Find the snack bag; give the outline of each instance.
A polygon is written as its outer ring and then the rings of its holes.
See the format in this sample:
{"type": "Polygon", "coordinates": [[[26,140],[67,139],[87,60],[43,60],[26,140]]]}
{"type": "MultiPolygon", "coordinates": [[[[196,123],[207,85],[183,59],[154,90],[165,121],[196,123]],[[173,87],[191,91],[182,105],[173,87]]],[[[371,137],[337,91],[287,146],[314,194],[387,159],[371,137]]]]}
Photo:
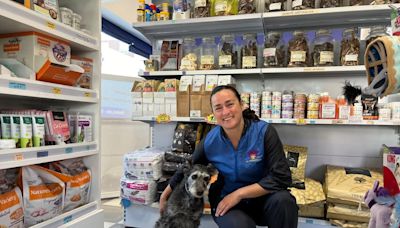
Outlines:
{"type": "Polygon", "coordinates": [[[34,225],[55,217],[62,214],[64,203],[65,186],[63,182],[53,175],[46,169],[39,166],[28,166],[22,168],[22,183],[23,187],[24,211],[24,224],[26,227],[34,225]]]}
{"type": "Polygon", "coordinates": [[[24,216],[23,209],[22,196],[21,191],[19,187],[17,187],[12,190],[8,192],[1,194],[0,195],[0,227],[15,228],[23,228],[23,220],[24,216]]]}

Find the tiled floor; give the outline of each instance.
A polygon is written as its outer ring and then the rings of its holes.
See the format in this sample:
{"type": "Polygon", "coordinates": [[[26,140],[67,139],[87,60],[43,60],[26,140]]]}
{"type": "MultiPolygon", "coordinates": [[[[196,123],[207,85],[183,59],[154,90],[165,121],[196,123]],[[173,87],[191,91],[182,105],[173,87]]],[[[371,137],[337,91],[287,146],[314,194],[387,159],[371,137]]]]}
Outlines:
{"type": "Polygon", "coordinates": [[[104,211],[104,228],[122,228],[124,227],[123,218],[123,210],[119,203],[120,199],[118,198],[114,198],[116,199],[110,199],[102,200],[102,208],[104,211]]]}

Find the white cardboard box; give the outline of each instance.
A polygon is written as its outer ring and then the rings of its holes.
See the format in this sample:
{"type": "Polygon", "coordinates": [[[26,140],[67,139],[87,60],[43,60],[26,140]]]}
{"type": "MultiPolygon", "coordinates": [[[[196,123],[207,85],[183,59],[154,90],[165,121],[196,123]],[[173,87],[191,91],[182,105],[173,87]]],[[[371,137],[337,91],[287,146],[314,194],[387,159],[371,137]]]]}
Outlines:
{"type": "Polygon", "coordinates": [[[142,92],[131,92],[132,102],[132,116],[135,117],[139,117],[143,116],[143,105],[142,92]]]}
{"type": "Polygon", "coordinates": [[[150,116],[150,117],[154,115],[154,103],[143,103],[143,116],[150,116]]]}
{"type": "Polygon", "coordinates": [[[165,92],[165,113],[170,116],[172,117],[176,117],[177,115],[177,93],[175,92],[165,92]]]}
{"type": "Polygon", "coordinates": [[[206,78],[206,82],[205,91],[212,91],[214,87],[216,87],[218,84],[218,77],[219,79],[218,75],[207,75],[206,78]]]}
{"type": "Polygon", "coordinates": [[[154,116],[157,116],[161,114],[165,114],[166,112],[165,113],[166,109],[165,111],[166,106],[164,102],[163,104],[156,103],[154,105],[154,116]]]}
{"type": "Polygon", "coordinates": [[[220,75],[218,78],[218,85],[223,85],[236,84],[236,82],[234,78],[230,75],[220,75]]]}
{"type": "Polygon", "coordinates": [[[157,104],[165,104],[165,92],[154,92],[154,103],[157,104]]]}
{"type": "Polygon", "coordinates": [[[149,103],[153,104],[154,102],[154,92],[144,92],[142,93],[143,99],[143,104],[151,104],[149,103]]]}

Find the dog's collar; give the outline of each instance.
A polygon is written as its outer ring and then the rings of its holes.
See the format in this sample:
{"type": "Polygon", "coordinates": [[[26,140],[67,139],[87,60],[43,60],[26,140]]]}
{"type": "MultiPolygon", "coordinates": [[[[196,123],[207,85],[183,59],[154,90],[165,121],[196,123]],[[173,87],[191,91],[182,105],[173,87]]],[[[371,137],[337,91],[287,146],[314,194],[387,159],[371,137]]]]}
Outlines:
{"type": "Polygon", "coordinates": [[[187,181],[185,184],[185,189],[188,194],[191,195],[189,190],[188,183],[187,181]]]}

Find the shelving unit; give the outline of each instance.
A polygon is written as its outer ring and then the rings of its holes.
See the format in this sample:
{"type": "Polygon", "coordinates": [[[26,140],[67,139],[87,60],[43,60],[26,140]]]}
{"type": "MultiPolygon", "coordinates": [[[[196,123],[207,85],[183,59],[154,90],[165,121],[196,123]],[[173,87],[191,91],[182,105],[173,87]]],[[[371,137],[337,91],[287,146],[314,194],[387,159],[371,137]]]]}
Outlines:
{"type": "MultiPolygon", "coordinates": [[[[374,121],[362,120],[358,121],[317,119],[313,120],[279,119],[264,119],[274,125],[278,132],[282,142],[289,145],[308,146],[308,156],[306,170],[306,176],[320,181],[324,179],[325,168],[326,164],[350,167],[371,167],[376,168],[382,166],[382,158],[380,151],[382,144],[393,145],[398,145],[399,121],[374,121]]],[[[164,39],[181,39],[186,36],[193,36],[220,35],[226,33],[240,34],[246,32],[257,33],[271,31],[292,31],[298,29],[315,30],[319,28],[338,28],[371,26],[378,24],[390,24],[390,8],[386,5],[372,5],[368,6],[358,6],[264,13],[258,14],[215,17],[174,21],[134,23],[134,28],[140,31],[153,42],[164,39]]],[[[140,72],[140,76],[151,78],[176,77],[199,74],[205,75],[214,74],[222,75],[231,74],[236,80],[236,87],[240,92],[282,91],[286,89],[298,92],[327,92],[334,97],[341,94],[341,88],[346,80],[362,87],[366,86],[365,67],[361,66],[352,66],[281,68],[270,68],[200,71],[174,71],[140,72]]],[[[194,119],[181,117],[171,118],[171,123],[157,124],[154,117],[134,117],[133,120],[148,122],[151,128],[151,146],[170,147],[172,143],[172,137],[177,121],[188,122],[204,122],[204,119],[194,119]]],[[[330,227],[330,222],[305,218],[299,218],[299,227],[330,227]]],[[[134,208],[127,208],[126,213],[126,226],[135,226],[135,222],[131,218],[134,208]]]]}
{"type": "Polygon", "coordinates": [[[92,89],[86,89],[14,77],[0,76],[0,110],[40,109],[45,110],[58,110],[89,113],[93,114],[93,142],[15,149],[1,150],[0,161],[0,169],[12,168],[79,157],[83,158],[85,163],[91,171],[92,177],[90,192],[90,203],[31,227],[85,227],[103,227],[102,209],[100,207],[100,147],[99,143],[100,133],[100,73],[101,69],[100,40],[101,17],[100,10],[100,1],[90,0],[83,4],[77,0],[59,0],[59,5],[70,8],[83,17],[82,22],[93,35],[89,35],[75,29],[29,9],[15,2],[7,0],[0,0],[0,34],[35,31],[63,40],[70,44],[72,54],[93,59],[94,70],[93,68],[92,89]]]}

